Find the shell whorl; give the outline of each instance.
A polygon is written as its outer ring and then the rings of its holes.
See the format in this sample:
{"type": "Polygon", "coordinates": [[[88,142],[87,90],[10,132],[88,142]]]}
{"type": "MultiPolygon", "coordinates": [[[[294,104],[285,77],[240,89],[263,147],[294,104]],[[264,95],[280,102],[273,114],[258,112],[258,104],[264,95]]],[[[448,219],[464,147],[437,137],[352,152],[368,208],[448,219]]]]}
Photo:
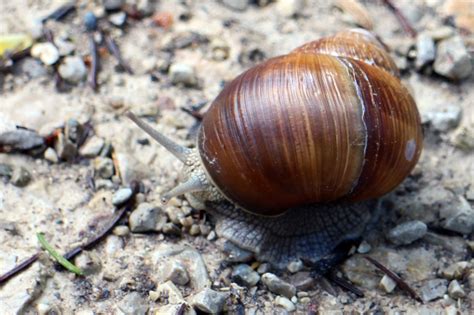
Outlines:
{"type": "Polygon", "coordinates": [[[417,162],[422,147],[422,138],[419,115],[414,100],[398,78],[393,62],[386,52],[365,33],[353,39],[357,44],[347,44],[350,36],[340,35],[306,44],[289,54],[271,59],[246,71],[228,84],[214,101],[204,118],[198,137],[198,146],[203,164],[215,186],[232,202],[254,213],[264,215],[277,215],[292,207],[342,199],[355,201],[376,198],[390,191],[406,177],[417,162]],[[349,49],[337,47],[337,41],[349,49]]]}

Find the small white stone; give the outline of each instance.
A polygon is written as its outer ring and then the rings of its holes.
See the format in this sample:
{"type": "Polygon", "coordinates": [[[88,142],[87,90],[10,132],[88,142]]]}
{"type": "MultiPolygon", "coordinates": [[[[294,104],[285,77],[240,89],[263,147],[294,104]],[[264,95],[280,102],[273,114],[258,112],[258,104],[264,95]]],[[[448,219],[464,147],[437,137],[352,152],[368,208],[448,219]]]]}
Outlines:
{"type": "Polygon", "coordinates": [[[390,293],[395,289],[396,285],[397,285],[395,281],[386,275],[384,275],[380,282],[380,286],[386,293],[390,293]]]}
{"type": "Polygon", "coordinates": [[[292,312],[296,310],[295,306],[292,301],[291,302],[288,298],[281,296],[277,296],[275,299],[275,304],[282,307],[289,312],[292,312]]]}
{"type": "Polygon", "coordinates": [[[55,150],[54,149],[49,147],[49,148],[46,149],[44,153],[44,158],[49,161],[53,163],[57,163],[59,160],[58,156],[55,150]]]}
{"type": "Polygon", "coordinates": [[[47,42],[43,43],[38,43],[33,46],[31,50],[31,55],[35,58],[39,59],[46,65],[51,65],[57,62],[60,56],[59,52],[55,46],[51,43],[47,42]]]}
{"type": "Polygon", "coordinates": [[[277,3],[277,9],[280,14],[286,17],[291,17],[298,14],[302,12],[305,6],[305,0],[279,0],[277,3]]]}
{"type": "Polygon", "coordinates": [[[80,57],[76,56],[69,56],[65,57],[58,69],[59,75],[67,81],[73,83],[77,83],[81,81],[85,78],[87,73],[87,69],[83,61],[80,57]]]}
{"type": "Polygon", "coordinates": [[[457,299],[462,298],[466,295],[465,292],[457,280],[453,280],[449,285],[448,290],[449,296],[454,299],[457,299]]]}
{"type": "Polygon", "coordinates": [[[297,260],[289,263],[287,267],[288,271],[292,272],[290,273],[295,273],[302,270],[304,266],[302,261],[301,260],[297,260]]]}

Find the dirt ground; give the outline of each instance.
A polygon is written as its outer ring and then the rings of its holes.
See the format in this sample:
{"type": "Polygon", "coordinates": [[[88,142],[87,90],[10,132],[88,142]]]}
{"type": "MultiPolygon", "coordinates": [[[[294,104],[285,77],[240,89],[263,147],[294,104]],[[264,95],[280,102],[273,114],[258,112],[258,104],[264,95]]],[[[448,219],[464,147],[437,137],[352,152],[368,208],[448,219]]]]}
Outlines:
{"type": "MultiPolygon", "coordinates": [[[[181,109],[213,100],[225,83],[249,67],[267,58],[283,54],[304,43],[354,26],[353,19],[329,1],[308,1],[292,16],[280,1],[262,5],[252,3],[239,10],[215,1],[135,1],[152,13],[170,13],[174,21],[169,28],[157,26],[150,15],[137,20],[129,17],[122,28],[109,25],[106,15],[99,24],[108,29],[134,73],[124,72],[110,54],[101,49],[101,69],[98,76],[98,90],[94,92],[85,79],[75,84],[64,83],[61,92],[56,89],[53,67],[44,65],[30,57],[19,61],[8,71],[0,72],[0,122],[9,121],[47,135],[71,119],[93,127],[91,133],[113,147],[115,175],[105,180],[98,173],[97,158],[79,156],[70,161],[51,162],[42,155],[0,153],[0,163],[27,170],[32,178],[26,186],[20,187],[3,178],[0,182],[0,275],[41,249],[35,234],[41,231],[59,252],[65,252],[105,225],[114,214],[112,198],[116,190],[129,184],[131,179],[141,180],[143,188],[137,199],[161,207],[160,194],[177,184],[181,165],[173,156],[151,141],[122,114],[129,109],[147,118],[156,128],[185,146],[195,146],[191,131],[197,120],[181,109]],[[172,83],[169,64],[190,65],[197,80],[188,86],[172,83]],[[95,190],[89,183],[95,179],[95,190]]],[[[474,194],[474,75],[460,81],[452,81],[434,73],[430,65],[419,71],[415,70],[413,50],[416,40],[404,32],[399,21],[382,1],[364,1],[375,31],[392,50],[392,54],[402,69],[402,81],[412,92],[424,121],[424,151],[412,175],[385,200],[385,212],[376,229],[364,239],[370,246],[368,253],[396,272],[419,293],[428,290],[429,282],[438,279],[443,287],[438,297],[419,303],[398,287],[390,294],[378,285],[383,275],[357,253],[337,269],[363,291],[366,297],[358,297],[337,287],[337,296],[327,292],[322,280],[318,279],[290,301],[298,313],[339,314],[350,311],[383,314],[470,314],[474,308],[474,262],[473,258],[474,194]],[[395,245],[386,238],[387,232],[399,224],[414,220],[423,221],[429,230],[421,238],[407,245],[395,245]],[[445,222],[458,217],[470,231],[455,231],[445,222]],[[467,263],[455,277],[444,270],[458,262],[467,263]],[[462,288],[464,295],[451,294],[453,277],[462,288]],[[443,120],[446,113],[456,116],[447,122],[443,120]]],[[[175,198],[162,210],[182,233],[179,237],[162,232],[132,233],[127,229],[128,213],[104,240],[75,259],[76,264],[91,268],[85,278],[55,269],[46,253],[28,269],[0,286],[0,314],[143,314],[177,314],[177,309],[166,308],[168,299],[152,297],[162,283],[159,257],[168,251],[187,245],[189,257],[201,257],[208,275],[206,286],[229,295],[223,309],[230,313],[244,314],[285,314],[293,309],[276,302],[278,294],[273,293],[261,282],[249,288],[235,284],[230,275],[236,264],[229,263],[222,249],[224,240],[213,235],[213,220],[208,216],[201,217],[181,198],[175,198]],[[173,210],[183,214],[175,223],[169,215],[173,210]],[[198,232],[190,232],[193,226],[202,226],[198,232]]],[[[63,3],[55,0],[0,0],[0,34],[29,32],[36,27],[34,21],[47,15],[63,3]]],[[[90,50],[83,22],[85,13],[105,14],[101,1],[76,1],[76,11],[59,21],[45,23],[57,38],[66,38],[75,45],[73,54],[90,62],[90,50]]],[[[419,33],[438,30],[447,24],[441,0],[420,1],[395,1],[419,33]]],[[[200,287],[198,271],[192,271],[190,285],[177,286],[187,304],[200,287]]],[[[474,47],[471,34],[460,32],[472,55],[474,47]]],[[[283,279],[293,282],[296,274],[273,271],[283,279]]],[[[259,262],[249,261],[250,265],[256,270],[259,262]]],[[[224,1],[234,4],[247,1],[224,1]]]]}

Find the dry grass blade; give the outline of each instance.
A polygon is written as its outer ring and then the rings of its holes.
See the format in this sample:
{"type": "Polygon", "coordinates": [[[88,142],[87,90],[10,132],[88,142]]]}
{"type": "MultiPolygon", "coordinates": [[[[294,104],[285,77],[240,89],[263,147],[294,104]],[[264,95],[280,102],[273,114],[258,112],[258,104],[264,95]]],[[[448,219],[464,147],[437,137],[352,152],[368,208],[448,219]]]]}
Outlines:
{"type": "Polygon", "coordinates": [[[422,303],[423,303],[423,301],[419,295],[402,279],[397,274],[393,272],[376,260],[368,256],[364,256],[364,258],[374,265],[376,267],[386,274],[389,277],[396,282],[399,287],[403,290],[407,292],[416,300],[422,303]]]}

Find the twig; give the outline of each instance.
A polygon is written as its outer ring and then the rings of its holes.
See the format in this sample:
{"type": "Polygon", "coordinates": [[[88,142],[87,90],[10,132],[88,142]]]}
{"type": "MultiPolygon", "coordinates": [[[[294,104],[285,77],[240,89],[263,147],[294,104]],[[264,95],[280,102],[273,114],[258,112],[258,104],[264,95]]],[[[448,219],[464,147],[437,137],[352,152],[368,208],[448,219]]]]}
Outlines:
{"type": "MultiPolygon", "coordinates": [[[[130,202],[120,208],[116,215],[104,229],[96,236],[87,241],[84,245],[75,248],[63,255],[64,259],[70,260],[85,249],[89,249],[91,248],[103,239],[118,222],[122,218],[125,213],[131,209],[132,202],[130,202]]],[[[0,276],[0,285],[29,267],[32,264],[38,260],[40,253],[37,253],[25,260],[6,273],[0,276]]],[[[137,188],[132,191],[136,192],[137,188]]]]}
{"type": "Polygon", "coordinates": [[[32,256],[26,259],[9,271],[4,274],[0,276],[0,285],[2,284],[17,274],[25,269],[26,269],[32,264],[37,261],[41,253],[37,253],[32,256]]]}
{"type": "Polygon", "coordinates": [[[412,37],[416,37],[417,33],[415,29],[413,28],[411,24],[400,10],[393,4],[391,0],[383,0],[383,3],[392,11],[399,21],[404,31],[412,37]]]}
{"type": "Polygon", "coordinates": [[[181,110],[195,118],[196,120],[201,121],[202,121],[203,117],[203,114],[202,114],[198,111],[191,108],[182,107],[181,110]]]}
{"type": "Polygon", "coordinates": [[[97,82],[97,78],[99,70],[100,64],[98,49],[97,44],[92,34],[89,34],[88,39],[89,37],[89,45],[90,53],[92,58],[91,67],[90,71],[88,75],[88,82],[91,87],[94,91],[96,91],[98,86],[97,82]]]}
{"type": "Polygon", "coordinates": [[[37,236],[38,240],[43,248],[44,249],[60,264],[65,268],[70,271],[76,274],[81,276],[84,275],[83,271],[59,254],[46,240],[43,233],[37,233],[37,236]]]}
{"type": "Polygon", "coordinates": [[[67,16],[67,15],[75,10],[75,4],[73,3],[69,3],[60,7],[42,19],[43,23],[50,19],[55,20],[60,20],[67,16]]]}
{"type": "Polygon", "coordinates": [[[351,292],[360,298],[364,297],[364,293],[356,287],[346,280],[340,277],[339,277],[335,274],[331,272],[327,274],[328,279],[337,285],[346,290],[351,292]]]}
{"type": "Polygon", "coordinates": [[[386,267],[376,260],[368,256],[364,256],[364,258],[374,265],[376,267],[386,274],[389,277],[396,282],[399,287],[409,293],[411,297],[420,302],[423,303],[423,301],[419,295],[399,276],[395,273],[390,270],[386,267]]]}
{"type": "Polygon", "coordinates": [[[133,74],[133,71],[130,66],[126,63],[122,57],[119,49],[117,45],[113,39],[108,35],[104,34],[104,38],[107,48],[111,54],[115,57],[119,64],[124,70],[130,74],[133,74]]]}
{"type": "Polygon", "coordinates": [[[102,240],[112,229],[120,220],[127,211],[131,210],[131,204],[130,201],[127,205],[120,208],[116,215],[114,217],[105,227],[99,234],[87,240],[85,244],[79,246],[71,250],[64,255],[65,258],[69,260],[73,258],[84,250],[90,249],[102,240]]]}

